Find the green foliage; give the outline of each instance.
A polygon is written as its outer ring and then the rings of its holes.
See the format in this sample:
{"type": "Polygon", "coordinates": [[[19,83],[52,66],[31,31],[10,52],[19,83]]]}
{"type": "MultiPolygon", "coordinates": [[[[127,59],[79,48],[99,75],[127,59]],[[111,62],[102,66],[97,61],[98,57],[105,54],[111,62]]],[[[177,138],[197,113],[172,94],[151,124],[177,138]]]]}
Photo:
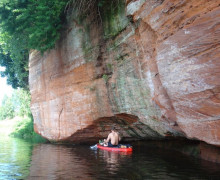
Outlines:
{"type": "Polygon", "coordinates": [[[66,8],[73,9],[79,13],[83,17],[94,16],[100,20],[104,28],[104,34],[105,38],[115,37],[127,24],[127,19],[121,19],[121,14],[124,14],[124,7],[125,1],[115,0],[110,1],[106,0],[90,0],[92,1],[84,0],[1,0],[0,3],[0,65],[6,68],[5,72],[0,72],[2,77],[7,77],[7,81],[14,89],[19,87],[28,89],[28,62],[29,52],[32,48],[43,53],[47,50],[55,47],[55,43],[60,37],[60,32],[66,18],[66,8]]]}
{"type": "Polygon", "coordinates": [[[0,46],[0,65],[4,67],[5,67],[5,71],[0,72],[2,77],[7,77],[7,83],[10,85],[14,88],[22,87],[23,88],[28,89],[28,52],[20,53],[22,54],[19,55],[18,48],[15,50],[11,50],[11,52],[8,51],[4,52],[1,45],[0,46]],[[17,56],[15,55],[13,54],[17,54],[17,56]],[[21,57],[19,56],[21,55],[22,55],[21,57]],[[13,56],[13,60],[12,58],[13,56]]]}
{"type": "Polygon", "coordinates": [[[110,78],[110,75],[105,74],[101,77],[104,79],[105,83],[107,83],[109,78],[110,78]]]}
{"type": "Polygon", "coordinates": [[[103,7],[105,5],[106,1],[104,0],[99,0],[98,2],[98,6],[101,7],[103,7]]]}
{"type": "Polygon", "coordinates": [[[46,142],[46,140],[36,133],[34,132],[33,125],[33,119],[30,117],[25,117],[27,118],[23,118],[20,122],[19,120],[15,126],[15,130],[10,134],[10,136],[23,139],[30,140],[31,140],[35,142],[46,142]]]}
{"type": "Polygon", "coordinates": [[[125,15],[125,0],[113,0],[109,1],[105,0],[100,0],[100,10],[103,24],[104,34],[104,39],[106,39],[115,38],[120,32],[124,30],[129,22],[128,18],[125,15]]]}
{"type": "Polygon", "coordinates": [[[66,5],[69,0],[11,0],[1,0],[0,5],[0,65],[6,68],[5,72],[1,72],[1,77],[7,77],[8,84],[15,88],[20,87],[28,89],[28,64],[29,50],[34,49],[43,52],[54,47],[56,42],[59,38],[60,34],[59,32],[61,28],[64,21],[64,9],[66,5]]]}
{"type": "Polygon", "coordinates": [[[30,108],[30,94],[28,91],[21,89],[17,89],[16,91],[15,89],[11,97],[6,96],[3,98],[2,105],[0,108],[0,120],[11,119],[10,121],[14,121],[15,125],[15,127],[13,131],[10,135],[14,137],[30,140],[36,142],[40,142],[47,141],[39,135],[34,132],[33,123],[33,119],[30,108]],[[16,118],[13,117],[17,116],[16,117],[16,118]]]}
{"type": "Polygon", "coordinates": [[[32,118],[24,118],[23,120],[18,122],[16,125],[15,131],[11,134],[12,136],[26,139],[26,138],[30,138],[32,136],[33,130],[33,123],[31,119],[32,118]]]}
{"type": "Polygon", "coordinates": [[[27,91],[22,89],[18,89],[13,91],[12,97],[4,96],[3,101],[2,99],[2,104],[0,107],[0,120],[2,120],[7,119],[5,118],[11,119],[17,115],[18,116],[24,117],[25,116],[31,117],[30,102],[30,93],[27,91]]]}
{"type": "Polygon", "coordinates": [[[3,120],[7,118],[10,119],[12,119],[15,115],[14,104],[13,106],[12,98],[5,95],[2,101],[2,106],[0,106],[0,120],[3,120]]]}
{"type": "Polygon", "coordinates": [[[29,91],[27,91],[23,89],[19,89],[15,91],[14,92],[12,96],[13,101],[15,108],[16,112],[16,115],[21,116],[26,116],[30,117],[32,116],[31,114],[30,105],[31,97],[29,91]]]}
{"type": "Polygon", "coordinates": [[[0,15],[1,25],[3,32],[7,32],[12,38],[15,36],[17,41],[24,43],[27,49],[34,49],[38,50],[42,52],[53,47],[56,41],[60,37],[58,32],[61,28],[62,21],[64,17],[64,10],[66,3],[70,0],[37,0],[39,1],[33,0],[15,0],[13,1],[9,0],[1,3],[0,8],[0,15]]]}
{"type": "Polygon", "coordinates": [[[28,87],[28,65],[29,51],[33,49],[43,52],[54,47],[56,42],[59,38],[60,34],[59,32],[65,19],[64,18],[64,11],[66,4],[71,0],[1,0],[0,3],[0,66],[5,67],[5,71],[1,72],[0,73],[2,77],[7,77],[7,83],[14,88],[22,87],[16,91],[10,99],[10,103],[7,102],[0,107],[0,119],[12,118],[16,115],[29,117],[25,120],[20,122],[17,126],[14,136],[18,137],[27,138],[25,137],[39,138],[33,130],[33,120],[31,119],[30,102],[30,94],[27,93],[28,87]]]}
{"type": "Polygon", "coordinates": [[[108,63],[107,66],[108,71],[112,72],[112,68],[113,70],[112,64],[108,63]]]}

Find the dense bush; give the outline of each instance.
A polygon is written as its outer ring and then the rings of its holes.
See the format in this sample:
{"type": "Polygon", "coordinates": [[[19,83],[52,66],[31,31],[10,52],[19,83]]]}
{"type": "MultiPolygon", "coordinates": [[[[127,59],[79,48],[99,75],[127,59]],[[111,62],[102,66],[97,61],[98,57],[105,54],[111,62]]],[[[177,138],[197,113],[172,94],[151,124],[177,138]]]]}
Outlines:
{"type": "Polygon", "coordinates": [[[8,0],[4,2],[2,2],[0,6],[0,13],[1,27],[3,32],[7,32],[9,36],[17,38],[13,40],[18,42],[24,44],[23,48],[30,49],[35,49],[40,51],[44,51],[53,47],[56,41],[60,37],[58,32],[61,28],[62,22],[64,15],[64,9],[66,5],[69,0],[13,0],[15,1],[8,0]]]}
{"type": "Polygon", "coordinates": [[[13,132],[10,135],[10,136],[23,139],[27,140],[31,140],[35,142],[45,142],[46,140],[36,133],[34,132],[33,125],[33,121],[32,117],[26,117],[24,118],[20,121],[18,121],[13,132]]]}
{"type": "Polygon", "coordinates": [[[34,49],[43,52],[54,47],[56,42],[59,37],[59,31],[61,28],[64,21],[64,10],[67,4],[70,0],[13,0],[1,0],[0,5],[0,65],[5,67],[6,69],[3,73],[2,71],[0,76],[7,77],[7,82],[14,88],[20,87],[28,89],[28,64],[29,50],[34,49]]]}
{"type": "Polygon", "coordinates": [[[21,120],[23,121],[18,121],[17,125],[16,123],[15,131],[11,134],[15,137],[24,138],[24,139],[29,138],[32,136],[33,130],[33,123],[31,119],[32,118],[27,118],[27,117],[23,119],[21,120]]]}

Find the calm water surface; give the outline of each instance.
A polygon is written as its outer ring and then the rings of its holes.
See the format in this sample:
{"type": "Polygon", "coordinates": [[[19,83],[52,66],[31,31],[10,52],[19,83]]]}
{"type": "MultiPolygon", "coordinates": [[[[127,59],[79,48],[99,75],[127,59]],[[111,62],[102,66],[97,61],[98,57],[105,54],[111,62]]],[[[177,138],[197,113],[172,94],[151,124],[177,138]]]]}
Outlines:
{"type": "Polygon", "coordinates": [[[31,144],[18,139],[8,138],[0,139],[0,179],[4,180],[21,179],[61,180],[78,179],[161,179],[210,179],[220,179],[220,165],[188,156],[178,152],[169,150],[162,147],[158,148],[158,145],[151,144],[144,146],[135,146],[133,153],[129,154],[99,150],[96,151],[90,150],[88,146],[70,146],[46,144],[31,144]]]}

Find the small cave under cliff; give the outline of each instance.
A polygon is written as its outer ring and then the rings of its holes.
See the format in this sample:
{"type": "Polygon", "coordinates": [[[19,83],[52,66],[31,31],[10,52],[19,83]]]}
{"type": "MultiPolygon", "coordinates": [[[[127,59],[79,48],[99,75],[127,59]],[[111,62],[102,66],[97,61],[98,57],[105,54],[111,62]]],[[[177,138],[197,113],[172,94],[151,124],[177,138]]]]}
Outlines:
{"type": "Polygon", "coordinates": [[[66,139],[61,141],[64,142],[72,142],[77,144],[81,144],[96,143],[100,140],[106,138],[111,131],[111,127],[114,126],[119,134],[122,142],[125,142],[141,140],[152,139],[151,140],[155,138],[158,139],[163,139],[163,137],[158,133],[145,124],[141,123],[138,117],[134,115],[123,113],[119,113],[121,114],[115,114],[114,116],[110,117],[103,117],[96,120],[95,120],[93,124],[88,126],[88,127],[81,129],[77,131],[72,135],[66,139]]]}

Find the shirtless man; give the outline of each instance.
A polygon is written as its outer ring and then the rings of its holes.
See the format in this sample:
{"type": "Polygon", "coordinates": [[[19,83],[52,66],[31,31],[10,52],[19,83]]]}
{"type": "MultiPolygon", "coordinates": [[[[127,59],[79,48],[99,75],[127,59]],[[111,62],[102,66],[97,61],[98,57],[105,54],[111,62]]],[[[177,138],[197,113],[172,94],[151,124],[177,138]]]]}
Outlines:
{"type": "Polygon", "coordinates": [[[116,131],[115,127],[112,127],[111,130],[111,132],[108,136],[107,141],[105,138],[104,141],[105,146],[113,147],[118,145],[120,139],[119,135],[116,131]]]}

